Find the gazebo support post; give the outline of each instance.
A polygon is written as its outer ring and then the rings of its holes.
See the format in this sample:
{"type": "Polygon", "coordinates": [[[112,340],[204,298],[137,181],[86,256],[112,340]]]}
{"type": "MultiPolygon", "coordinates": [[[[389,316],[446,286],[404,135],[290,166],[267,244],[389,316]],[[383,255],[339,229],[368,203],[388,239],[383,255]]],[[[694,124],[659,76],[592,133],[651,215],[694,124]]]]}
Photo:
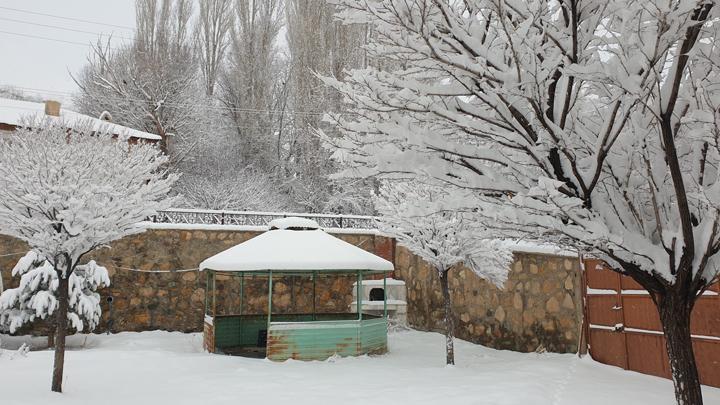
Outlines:
{"type": "Polygon", "coordinates": [[[217,315],[216,308],[216,297],[217,293],[216,282],[216,272],[212,270],[212,314],[214,319],[217,315]]]}
{"type": "Polygon", "coordinates": [[[383,307],[383,318],[387,320],[387,274],[383,274],[383,296],[384,300],[383,307]]]}
{"type": "Polygon", "coordinates": [[[241,321],[242,322],[243,307],[244,295],[244,273],[241,272],[240,279],[240,298],[239,313],[241,321]]]}
{"type": "Polygon", "coordinates": [[[270,326],[271,321],[272,303],[272,299],[273,279],[272,270],[269,271],[268,294],[268,310],[267,323],[268,331],[270,326]]]}
{"type": "Polygon", "coordinates": [[[239,312],[238,317],[239,315],[239,320],[238,324],[239,330],[238,329],[239,335],[239,339],[241,342],[241,338],[244,326],[244,321],[242,316],[243,312],[244,290],[244,273],[240,272],[240,293],[239,312]]]}
{"type": "Polygon", "coordinates": [[[360,270],[358,270],[357,273],[357,298],[356,300],[358,316],[358,320],[362,320],[362,305],[363,297],[362,278],[362,274],[360,270]]]}
{"type": "Polygon", "coordinates": [[[316,319],[316,280],[317,272],[313,270],[312,275],[312,320],[315,321],[316,319]]]}
{"type": "Polygon", "coordinates": [[[204,305],[205,306],[204,311],[204,315],[209,315],[208,309],[209,311],[209,309],[208,305],[210,292],[210,287],[211,271],[207,271],[206,276],[205,296],[205,300],[204,305]]]}

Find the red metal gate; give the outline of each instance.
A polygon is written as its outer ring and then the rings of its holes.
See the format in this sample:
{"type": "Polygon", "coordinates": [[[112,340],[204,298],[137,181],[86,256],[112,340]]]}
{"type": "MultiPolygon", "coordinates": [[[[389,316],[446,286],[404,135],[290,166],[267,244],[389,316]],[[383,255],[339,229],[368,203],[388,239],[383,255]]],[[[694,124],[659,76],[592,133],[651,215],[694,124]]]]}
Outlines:
{"type": "MultiPolygon", "coordinates": [[[[586,295],[586,315],[588,330],[588,341],[592,358],[600,362],[647,374],[670,378],[670,373],[664,338],[658,313],[647,291],[632,279],[610,270],[604,262],[594,259],[586,259],[585,263],[586,295]]],[[[720,287],[716,283],[696,303],[691,322],[695,355],[702,384],[720,387],[720,287]]]]}

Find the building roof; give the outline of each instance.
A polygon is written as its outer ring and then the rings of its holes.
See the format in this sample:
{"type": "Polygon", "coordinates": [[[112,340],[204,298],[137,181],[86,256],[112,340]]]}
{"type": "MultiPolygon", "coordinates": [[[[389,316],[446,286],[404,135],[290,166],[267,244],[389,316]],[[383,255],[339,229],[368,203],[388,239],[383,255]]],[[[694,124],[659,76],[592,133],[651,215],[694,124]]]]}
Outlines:
{"type": "Polygon", "coordinates": [[[308,230],[273,229],[204,260],[199,266],[201,270],[209,270],[233,272],[247,272],[271,270],[300,272],[323,271],[391,271],[395,268],[391,262],[333,236],[320,229],[308,230]]]}
{"type": "Polygon", "coordinates": [[[90,125],[94,131],[100,131],[110,133],[117,136],[151,140],[161,140],[159,135],[153,134],[116,124],[66,109],[61,109],[59,117],[50,116],[45,114],[45,104],[41,103],[10,99],[4,98],[0,98],[0,124],[6,124],[14,126],[21,126],[47,119],[58,120],[68,127],[71,128],[82,125],[90,125]]]}

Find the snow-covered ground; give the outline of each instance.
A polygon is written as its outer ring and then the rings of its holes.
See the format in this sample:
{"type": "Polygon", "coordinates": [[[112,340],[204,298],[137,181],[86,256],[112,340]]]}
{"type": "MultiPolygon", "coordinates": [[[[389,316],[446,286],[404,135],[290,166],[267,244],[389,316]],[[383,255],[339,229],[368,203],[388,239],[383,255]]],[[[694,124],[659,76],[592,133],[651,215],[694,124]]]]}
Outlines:
{"type": "MultiPolygon", "coordinates": [[[[527,354],[494,350],[458,340],[456,347],[457,365],[449,368],[444,365],[444,340],[440,334],[409,331],[389,334],[390,353],[380,357],[343,358],[320,362],[288,361],[280,364],[265,360],[206,354],[201,348],[201,335],[165,332],[124,333],[113,335],[72,336],[66,359],[64,393],[60,395],[49,392],[53,352],[47,350],[31,352],[25,357],[6,351],[0,356],[0,403],[4,405],[97,404],[261,404],[493,404],[551,405],[570,404],[658,405],[674,403],[671,381],[626,371],[569,355],[545,354],[527,354]]],[[[705,403],[720,403],[720,389],[704,387],[705,403]]],[[[5,348],[17,344],[17,338],[3,339],[5,348]]]]}

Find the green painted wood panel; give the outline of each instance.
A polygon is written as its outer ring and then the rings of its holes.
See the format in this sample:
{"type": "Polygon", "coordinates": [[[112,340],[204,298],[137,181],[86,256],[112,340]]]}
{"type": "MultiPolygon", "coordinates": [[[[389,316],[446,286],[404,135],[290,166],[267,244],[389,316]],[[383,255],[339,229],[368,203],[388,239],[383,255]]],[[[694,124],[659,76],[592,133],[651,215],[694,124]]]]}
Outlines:
{"type": "Polygon", "coordinates": [[[361,342],[361,349],[362,353],[381,354],[387,352],[387,323],[386,319],[378,319],[362,320],[362,327],[360,328],[361,342]]]}
{"type": "MultiPolygon", "coordinates": [[[[305,360],[323,360],[335,354],[343,356],[353,356],[371,353],[378,354],[387,352],[387,322],[384,318],[371,317],[362,320],[352,319],[355,314],[318,314],[315,322],[312,315],[302,314],[273,314],[273,321],[268,332],[268,358],[275,360],[284,360],[290,358],[305,360]]],[[[267,328],[267,317],[263,315],[244,315],[242,316],[223,316],[214,318],[215,340],[215,348],[219,350],[257,345],[259,331],[267,328]]]]}
{"type": "Polygon", "coordinates": [[[263,329],[267,329],[267,317],[263,315],[249,315],[247,316],[234,316],[216,317],[214,321],[215,331],[215,348],[220,349],[244,346],[256,346],[258,338],[258,332],[263,329]]]}
{"type": "Polygon", "coordinates": [[[268,344],[267,355],[269,359],[281,361],[291,358],[301,360],[323,360],[335,354],[342,356],[355,356],[370,353],[383,353],[387,351],[387,324],[385,319],[376,318],[359,321],[355,320],[323,321],[319,322],[272,322],[268,334],[268,344]]]}
{"type": "Polygon", "coordinates": [[[240,327],[240,317],[217,317],[214,319],[215,339],[215,347],[220,349],[239,345],[240,339],[239,333],[240,327]]]}

